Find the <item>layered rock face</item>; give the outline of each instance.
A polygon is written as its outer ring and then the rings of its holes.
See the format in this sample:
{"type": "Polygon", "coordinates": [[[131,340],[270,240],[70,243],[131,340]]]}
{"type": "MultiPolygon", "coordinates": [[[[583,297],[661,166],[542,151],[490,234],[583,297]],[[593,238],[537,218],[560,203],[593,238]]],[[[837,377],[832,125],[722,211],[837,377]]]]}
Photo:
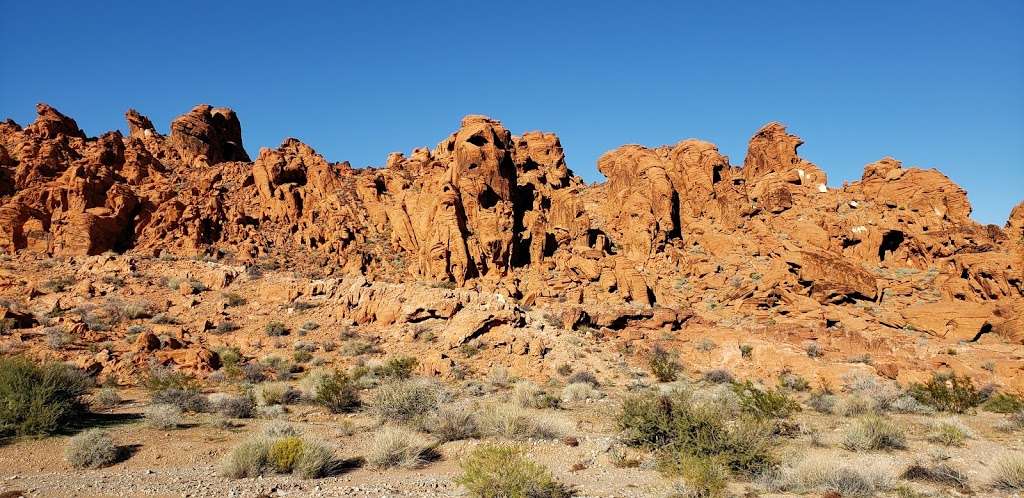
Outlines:
{"type": "Polygon", "coordinates": [[[127,114],[129,136],[116,132],[87,138],[72,119],[41,103],[36,121],[24,128],[9,120],[0,125],[0,248],[6,252],[28,251],[58,255],[91,255],[109,251],[145,254],[219,254],[250,265],[261,258],[278,258],[319,275],[360,276],[381,282],[440,281],[500,294],[524,304],[557,304],[567,308],[570,325],[629,322],[604,317],[607,305],[624,306],[643,316],[690,316],[697,309],[709,320],[723,318],[726,310],[754,320],[783,318],[823,326],[900,328],[923,315],[904,310],[923,303],[955,303],[980,313],[987,332],[1006,320],[995,311],[1024,298],[1024,208],[1018,206],[1005,228],[973,223],[965,191],[937,171],[907,168],[891,157],[866,165],[862,180],[831,189],[824,171],[797,154],[801,140],[774,122],[755,132],[742,166],[734,166],[712,143],[691,139],[656,148],[626,145],[602,155],[597,166],[608,182],[588,186],[568,169],[559,139],[552,133],[530,132],[515,136],[498,121],[482,116],[466,116],[457,131],[433,148],[391,155],[384,167],[359,169],[328,161],[299,140],[287,139],[276,149],[263,149],[252,162],[243,147],[241,126],[233,110],[200,105],[171,122],[169,136],[159,133],[148,118],[131,109],[127,114]]]}

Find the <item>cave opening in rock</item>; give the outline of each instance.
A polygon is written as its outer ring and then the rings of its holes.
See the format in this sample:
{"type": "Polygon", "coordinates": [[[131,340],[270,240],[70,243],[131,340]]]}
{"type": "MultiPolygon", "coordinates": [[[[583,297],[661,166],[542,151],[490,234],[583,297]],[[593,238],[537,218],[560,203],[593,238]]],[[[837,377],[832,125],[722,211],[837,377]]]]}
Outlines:
{"type": "Polygon", "coordinates": [[[467,139],[467,143],[468,142],[479,147],[484,145],[488,143],[487,138],[481,135],[473,135],[467,139]]]}
{"type": "Polygon", "coordinates": [[[905,237],[902,231],[896,230],[890,230],[884,234],[878,250],[878,256],[880,261],[885,261],[886,253],[895,252],[903,242],[905,237]]]}
{"type": "Polygon", "coordinates": [[[479,194],[478,199],[480,204],[482,208],[486,209],[490,209],[494,207],[501,200],[495,191],[488,185],[485,190],[479,194]]]}

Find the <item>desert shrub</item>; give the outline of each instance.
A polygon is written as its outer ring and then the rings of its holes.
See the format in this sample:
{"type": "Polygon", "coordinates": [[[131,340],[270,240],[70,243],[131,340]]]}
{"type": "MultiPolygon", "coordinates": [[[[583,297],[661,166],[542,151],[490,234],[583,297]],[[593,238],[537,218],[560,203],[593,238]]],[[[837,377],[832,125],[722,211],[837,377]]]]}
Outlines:
{"type": "Polygon", "coordinates": [[[164,313],[160,313],[153,316],[150,323],[157,324],[173,325],[179,323],[177,319],[174,317],[164,313]]]}
{"type": "Polygon", "coordinates": [[[282,405],[269,405],[267,406],[257,406],[256,413],[258,418],[269,419],[281,419],[287,417],[288,411],[286,407],[282,405]]]}
{"type": "Polygon", "coordinates": [[[96,409],[109,409],[115,407],[121,403],[122,399],[115,388],[105,387],[93,394],[91,401],[91,406],[96,409]]]}
{"type": "Polygon", "coordinates": [[[656,345],[651,351],[648,361],[648,366],[651,372],[659,382],[671,382],[677,379],[681,366],[678,361],[678,355],[664,349],[660,346],[656,345]]]}
{"type": "Polygon", "coordinates": [[[836,404],[835,412],[846,417],[855,417],[865,415],[876,411],[876,404],[872,399],[865,396],[856,394],[840,399],[836,404]]]}
{"type": "Polygon", "coordinates": [[[770,443],[771,427],[751,417],[730,419],[712,407],[695,405],[684,392],[671,395],[640,394],[629,397],[624,401],[616,421],[624,441],[630,444],[664,452],[663,458],[680,458],[684,455],[715,458],[734,471],[754,475],[761,473],[776,464],[771,452],[770,443]]]}
{"type": "Polygon", "coordinates": [[[407,356],[400,356],[390,358],[384,363],[379,374],[383,378],[407,379],[411,377],[414,370],[418,364],[418,359],[407,356]]]}
{"type": "Polygon", "coordinates": [[[480,436],[480,428],[475,409],[471,405],[464,403],[445,404],[429,415],[423,425],[425,430],[442,442],[453,441],[474,438],[480,436]]]}
{"type": "Polygon", "coordinates": [[[555,480],[550,471],[538,464],[529,460],[521,449],[515,446],[486,444],[476,447],[460,464],[462,474],[456,478],[456,482],[466,488],[472,496],[484,498],[501,497],[513,497],[558,498],[572,496],[571,490],[555,480]]]}
{"type": "Polygon", "coordinates": [[[800,493],[819,492],[825,494],[837,494],[844,497],[865,497],[891,490],[896,482],[896,472],[889,458],[852,459],[823,455],[806,457],[792,465],[764,474],[759,481],[770,492],[782,491],[800,493]]]}
{"type": "Polygon", "coordinates": [[[894,400],[888,405],[887,409],[892,412],[897,413],[928,414],[934,413],[936,411],[931,407],[922,403],[915,398],[909,395],[901,395],[894,400]]]}
{"type": "Polygon", "coordinates": [[[419,421],[425,416],[436,409],[440,401],[441,389],[435,382],[423,379],[411,379],[409,380],[397,380],[386,383],[377,388],[373,395],[370,403],[372,411],[377,418],[384,421],[411,422],[419,421]]]}
{"type": "Polygon", "coordinates": [[[809,383],[803,376],[789,372],[783,372],[778,376],[779,386],[781,387],[795,391],[806,391],[809,387],[809,383]]]}
{"type": "Polygon", "coordinates": [[[306,351],[298,350],[293,352],[292,358],[294,362],[299,363],[304,363],[308,362],[313,359],[313,355],[306,351]]]}
{"type": "Polygon", "coordinates": [[[735,380],[732,374],[728,369],[722,368],[717,368],[704,372],[703,379],[708,382],[715,383],[731,383],[735,380]]]}
{"type": "Polygon", "coordinates": [[[991,397],[982,405],[982,409],[986,411],[1005,414],[1019,412],[1024,410],[1024,400],[1020,397],[1012,394],[1004,393],[997,393],[991,397]]]}
{"type": "Polygon", "coordinates": [[[72,341],[71,336],[58,327],[49,327],[44,330],[47,344],[51,349],[57,350],[61,350],[68,346],[72,341]]]}
{"type": "Polygon", "coordinates": [[[322,378],[315,389],[315,395],[314,399],[316,403],[326,408],[333,413],[343,413],[352,411],[359,407],[361,402],[358,390],[351,378],[343,372],[336,371],[330,375],[322,378]]]}
{"type": "Polygon", "coordinates": [[[333,451],[325,445],[302,439],[293,434],[277,436],[258,436],[247,440],[234,447],[222,461],[220,467],[220,475],[230,478],[259,477],[269,472],[292,473],[304,478],[322,477],[328,472],[333,456],[333,451]]]}
{"type": "Polygon", "coordinates": [[[256,407],[256,403],[252,396],[248,395],[239,395],[223,394],[212,398],[210,404],[212,409],[223,416],[233,418],[251,418],[255,415],[256,407]]]}
{"type": "Polygon", "coordinates": [[[977,390],[969,377],[952,374],[936,374],[926,383],[918,383],[911,385],[908,390],[909,394],[922,403],[940,411],[946,411],[956,413],[963,413],[979,405],[984,401],[983,397],[977,390]]]}
{"type": "Polygon", "coordinates": [[[808,357],[815,358],[821,357],[824,354],[820,346],[817,342],[809,342],[805,348],[805,351],[808,357]]]}
{"type": "Polygon", "coordinates": [[[309,479],[326,476],[329,471],[334,457],[334,453],[328,446],[312,441],[304,440],[302,450],[293,464],[292,473],[302,478],[309,479]]]}
{"type": "Polygon", "coordinates": [[[207,411],[209,408],[206,399],[198,389],[194,387],[186,388],[169,388],[156,391],[152,393],[152,403],[157,404],[168,404],[178,407],[181,411],[198,413],[207,411]]]}
{"type": "Polygon", "coordinates": [[[81,433],[71,438],[65,450],[65,457],[68,463],[73,467],[80,469],[105,467],[116,462],[120,456],[120,451],[106,431],[94,428],[81,433]]]}
{"type": "Polygon", "coordinates": [[[218,322],[213,331],[215,334],[220,335],[229,333],[239,329],[241,327],[230,320],[223,320],[218,322]]]}
{"type": "Polygon", "coordinates": [[[310,331],[318,329],[321,326],[317,323],[312,321],[308,321],[303,323],[300,327],[301,330],[306,331],[310,331]]]}
{"type": "Polygon", "coordinates": [[[634,468],[639,467],[642,463],[641,459],[633,454],[629,450],[618,445],[615,445],[609,448],[608,455],[609,462],[616,468],[634,468]]]}
{"type": "Polygon", "coordinates": [[[292,436],[278,439],[271,444],[268,454],[269,461],[274,470],[280,473],[286,473],[290,472],[303,449],[303,440],[298,437],[292,436]]]}
{"type": "Polygon", "coordinates": [[[717,348],[717,344],[713,341],[707,338],[703,338],[694,346],[695,350],[702,352],[709,352],[717,348]]]}
{"type": "Polygon", "coordinates": [[[220,474],[225,477],[237,479],[241,478],[261,476],[267,469],[269,465],[269,454],[272,440],[264,437],[256,437],[244,441],[232,449],[220,464],[220,474]]]}
{"type": "Polygon", "coordinates": [[[740,344],[739,347],[741,354],[741,358],[748,359],[752,358],[753,348],[750,344],[740,344]]]}
{"type": "Polygon", "coordinates": [[[511,382],[511,375],[506,366],[495,364],[489,368],[487,375],[487,382],[491,385],[499,388],[508,386],[511,382]]]}
{"type": "Polygon", "coordinates": [[[829,414],[834,412],[837,402],[837,396],[821,391],[816,391],[809,396],[807,403],[811,408],[820,413],[829,414]]]}
{"type": "Polygon", "coordinates": [[[196,385],[195,379],[183,372],[178,371],[171,367],[154,363],[149,366],[147,374],[143,381],[143,386],[152,392],[158,392],[167,389],[194,389],[196,385]]]}
{"type": "Polygon", "coordinates": [[[264,426],[262,430],[262,434],[267,437],[274,439],[286,437],[300,436],[303,432],[298,428],[288,423],[280,421],[272,421],[264,426]]]}
{"type": "Polygon", "coordinates": [[[577,371],[568,376],[566,380],[566,384],[584,383],[588,384],[596,388],[601,386],[595,375],[588,371],[577,371]]]}
{"type": "Polygon", "coordinates": [[[857,451],[899,449],[906,448],[906,438],[904,429],[890,419],[876,415],[869,415],[856,420],[847,430],[844,436],[843,446],[847,449],[857,451]]]}
{"type": "Polygon", "coordinates": [[[77,280],[72,276],[62,276],[58,277],[52,278],[43,283],[41,287],[49,290],[53,292],[63,292],[75,284],[77,280]]]}
{"type": "Polygon", "coordinates": [[[415,468],[426,462],[428,453],[434,448],[419,434],[408,430],[391,427],[384,427],[375,433],[371,441],[366,458],[368,463],[377,468],[384,469],[396,467],[407,468],[415,468]]]}
{"type": "Polygon", "coordinates": [[[267,336],[275,337],[287,335],[288,331],[285,325],[281,322],[277,321],[267,323],[264,327],[264,331],[267,336]]]}
{"type": "Polygon", "coordinates": [[[123,309],[123,312],[126,317],[130,319],[139,319],[150,318],[153,316],[151,304],[142,302],[128,303],[123,309]]]}
{"type": "Polygon", "coordinates": [[[970,435],[970,430],[964,426],[961,422],[955,419],[950,419],[937,422],[932,426],[927,436],[928,441],[947,446],[963,446],[970,435]]]}
{"type": "Polygon", "coordinates": [[[569,384],[562,389],[562,401],[569,403],[590,400],[600,399],[602,396],[601,392],[590,383],[582,382],[577,382],[569,384]]]}
{"type": "Polygon", "coordinates": [[[739,397],[740,408],[743,412],[757,419],[784,418],[789,417],[792,413],[800,411],[800,405],[780,390],[760,389],[755,386],[749,380],[742,383],[733,384],[733,389],[739,397]]]}
{"type": "Polygon", "coordinates": [[[232,292],[226,292],[222,294],[225,300],[225,304],[230,307],[236,307],[245,305],[247,301],[244,297],[236,293],[232,292]]]}
{"type": "Polygon", "coordinates": [[[538,409],[551,408],[557,408],[560,403],[560,399],[545,390],[530,382],[526,381],[521,381],[516,384],[513,391],[512,397],[516,404],[524,408],[534,408],[538,409]]]}
{"type": "Polygon", "coordinates": [[[147,425],[153,428],[164,430],[175,429],[183,424],[182,410],[176,406],[171,404],[154,404],[149,406],[145,410],[145,421],[147,425]]]}
{"type": "Polygon", "coordinates": [[[967,475],[961,471],[945,463],[940,463],[931,465],[927,465],[915,462],[906,468],[901,475],[903,479],[928,482],[947,485],[965,490],[968,488],[969,479],[967,475]]]}
{"type": "Polygon", "coordinates": [[[481,412],[480,425],[483,433],[491,436],[517,440],[536,439],[555,439],[562,433],[562,428],[550,418],[539,412],[533,412],[515,405],[509,404],[489,407],[481,412]]]}
{"type": "Polygon", "coordinates": [[[84,410],[80,398],[91,385],[91,381],[81,371],[60,363],[39,363],[24,357],[0,357],[0,437],[49,434],[63,430],[84,410]]]}
{"type": "Polygon", "coordinates": [[[721,464],[717,459],[706,457],[699,457],[684,453],[663,452],[658,461],[658,468],[664,475],[682,477],[686,486],[687,496],[698,498],[711,498],[723,496],[727,484],[728,468],[721,464]]]}
{"type": "Polygon", "coordinates": [[[1024,491],[1024,456],[1017,454],[1008,454],[1001,457],[994,462],[990,470],[991,474],[991,484],[994,488],[1007,491],[1024,491]]]}
{"type": "Polygon", "coordinates": [[[279,405],[291,404],[296,402],[301,398],[301,393],[284,382],[266,382],[256,386],[254,390],[255,398],[258,404],[262,406],[279,405]]]}

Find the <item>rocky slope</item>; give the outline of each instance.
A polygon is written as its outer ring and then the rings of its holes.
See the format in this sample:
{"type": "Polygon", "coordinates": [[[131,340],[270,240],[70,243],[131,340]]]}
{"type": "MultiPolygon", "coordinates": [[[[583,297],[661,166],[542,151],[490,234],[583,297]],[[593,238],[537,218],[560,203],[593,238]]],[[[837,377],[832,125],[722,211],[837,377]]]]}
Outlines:
{"type": "MultiPolygon", "coordinates": [[[[381,327],[436,322],[444,325],[443,343],[433,350],[444,363],[453,349],[494,334],[512,337],[499,342],[542,357],[549,349],[540,311],[564,330],[591,330],[602,337],[656,340],[645,332],[707,329],[761,330],[818,340],[846,340],[894,349],[908,329],[947,343],[990,341],[1013,345],[1004,364],[1008,378],[1023,378],[1019,344],[1024,344],[1024,203],[1016,207],[1005,227],[974,223],[965,191],[938,171],[908,168],[888,156],[866,166],[861,180],[830,187],[825,171],[797,155],[801,140],[779,123],[767,124],[752,136],[742,167],[735,166],[710,143],[692,139],[655,148],[627,144],[602,155],[597,166],[608,181],[588,186],[568,168],[558,136],[543,131],[514,135],[495,119],[467,115],[458,129],[434,148],[391,154],[383,168],[353,168],[347,163],[330,163],[309,146],[291,138],[251,159],[243,147],[241,125],[233,110],[200,105],[174,120],[165,136],[137,111],[128,111],[129,136],[114,132],[88,138],[73,119],[42,103],[36,121],[24,127],[10,120],[0,123],[0,249],[23,260],[45,256],[65,258],[76,271],[102,276],[83,267],[108,264],[107,251],[124,254],[109,260],[130,267],[140,258],[198,256],[221,262],[221,267],[195,272],[219,289],[245,279],[246,269],[272,266],[302,272],[310,281],[287,285],[286,299],[330,299],[353,324],[381,327]]],[[[2,311],[19,329],[34,326],[25,312],[39,296],[47,270],[0,273],[0,295],[16,298],[2,311]]],[[[906,357],[875,367],[892,377],[936,366],[905,361],[915,353],[905,350],[906,357]]]]}

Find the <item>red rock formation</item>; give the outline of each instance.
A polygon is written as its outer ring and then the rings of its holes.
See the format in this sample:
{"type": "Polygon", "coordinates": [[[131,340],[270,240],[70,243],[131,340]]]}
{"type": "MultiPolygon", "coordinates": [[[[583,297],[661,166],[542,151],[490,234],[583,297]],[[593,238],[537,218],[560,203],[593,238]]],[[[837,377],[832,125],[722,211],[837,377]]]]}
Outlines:
{"type": "Polygon", "coordinates": [[[732,166],[713,144],[692,139],[654,149],[630,144],[604,154],[597,163],[608,182],[588,187],[569,170],[556,135],[535,131],[515,136],[497,121],[483,116],[466,116],[459,129],[432,149],[418,148],[409,155],[392,154],[383,168],[352,169],[348,163],[331,163],[300,141],[288,138],[277,149],[263,149],[251,163],[242,145],[240,122],[231,110],[201,105],[173,121],[168,137],[157,132],[148,118],[131,109],[127,114],[129,137],[114,132],[88,139],[73,120],[42,104],[36,121],[23,129],[11,121],[0,123],[0,247],[9,252],[26,250],[55,254],[96,254],[107,250],[191,254],[225,252],[242,261],[277,254],[325,274],[360,274],[381,281],[440,280],[491,291],[529,303],[612,304],[677,310],[726,308],[754,314],[830,323],[834,318],[879,327],[896,323],[855,310],[851,302],[881,302],[904,308],[925,296],[932,302],[1002,303],[1023,298],[1024,208],[1018,206],[1004,230],[973,223],[965,191],[935,170],[906,169],[891,157],[867,165],[861,180],[829,191],[824,171],[796,154],[801,140],[773,122],[753,135],[742,167],[732,166]],[[823,312],[821,306],[839,306],[844,312],[823,312]]]}

